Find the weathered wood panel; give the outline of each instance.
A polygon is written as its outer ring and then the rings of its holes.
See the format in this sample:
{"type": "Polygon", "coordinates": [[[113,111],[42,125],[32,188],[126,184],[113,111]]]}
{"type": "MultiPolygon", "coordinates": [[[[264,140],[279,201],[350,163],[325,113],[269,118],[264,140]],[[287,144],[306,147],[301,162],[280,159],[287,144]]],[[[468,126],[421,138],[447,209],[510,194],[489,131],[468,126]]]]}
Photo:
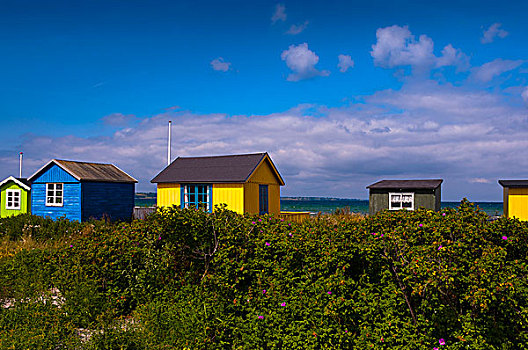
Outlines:
{"type": "Polygon", "coordinates": [[[82,221],[86,221],[93,218],[94,219],[108,218],[113,221],[118,220],[129,220],[133,217],[134,201],[134,195],[135,183],[94,182],[84,182],[81,184],[82,192],[82,221]]]}
{"type": "Polygon", "coordinates": [[[31,202],[32,214],[56,219],[64,216],[70,220],[74,220],[81,221],[81,183],[64,183],[63,188],[63,206],[46,206],[46,183],[32,183],[31,202]]]}

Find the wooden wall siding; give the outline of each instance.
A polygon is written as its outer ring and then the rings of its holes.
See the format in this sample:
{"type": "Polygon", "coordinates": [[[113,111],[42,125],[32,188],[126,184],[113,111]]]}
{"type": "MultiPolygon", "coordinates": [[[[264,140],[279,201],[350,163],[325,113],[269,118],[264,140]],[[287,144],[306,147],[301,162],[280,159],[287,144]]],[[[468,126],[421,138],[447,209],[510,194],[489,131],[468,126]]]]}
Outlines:
{"type": "Polygon", "coordinates": [[[33,183],[53,183],[51,182],[59,183],[76,182],[80,182],[71,175],[55,164],[54,164],[42,172],[40,176],[33,180],[33,183]]]}
{"type": "Polygon", "coordinates": [[[413,189],[398,191],[400,190],[393,190],[371,189],[369,192],[369,214],[372,215],[378,212],[389,208],[389,192],[407,192],[414,193],[414,209],[417,209],[421,207],[431,210],[439,211],[441,207],[441,195],[440,188],[435,190],[427,189],[413,189]]]}
{"type": "Polygon", "coordinates": [[[81,182],[82,197],[81,214],[81,220],[86,221],[90,219],[100,219],[106,216],[113,221],[120,220],[129,220],[133,217],[135,184],[131,183],[94,182],[93,182],[81,182]]]}
{"type": "Polygon", "coordinates": [[[0,188],[0,217],[6,217],[20,214],[29,212],[31,207],[27,190],[21,187],[12,181],[9,181],[0,188]],[[6,209],[6,193],[8,189],[20,190],[21,196],[20,210],[6,209]]]}
{"type": "Polygon", "coordinates": [[[508,188],[508,206],[507,215],[512,218],[514,217],[523,220],[528,220],[528,188],[508,188]]]}
{"type": "Polygon", "coordinates": [[[259,214],[259,184],[250,182],[244,184],[244,212],[251,214],[259,214]]]}
{"type": "Polygon", "coordinates": [[[268,161],[266,159],[253,173],[248,180],[248,182],[256,183],[261,184],[279,184],[279,180],[277,178],[268,161]]]}
{"type": "Polygon", "coordinates": [[[280,186],[278,185],[269,185],[268,188],[268,210],[270,215],[272,214],[276,216],[280,215],[280,186]]]}
{"type": "Polygon", "coordinates": [[[240,214],[244,213],[244,184],[213,184],[212,197],[213,202],[213,206],[221,204],[227,204],[227,209],[234,211],[240,214]]]}
{"type": "Polygon", "coordinates": [[[169,207],[173,205],[180,207],[181,203],[180,184],[178,183],[157,183],[157,206],[162,207],[164,206],[169,207]]]}
{"type": "Polygon", "coordinates": [[[507,217],[509,217],[509,211],[508,213],[509,203],[508,199],[509,195],[509,192],[507,187],[503,187],[503,214],[507,217]]]}
{"type": "Polygon", "coordinates": [[[77,182],[78,183],[65,183],[63,188],[64,194],[63,198],[64,202],[62,207],[58,207],[46,206],[46,183],[32,183],[31,200],[31,208],[32,214],[55,219],[65,216],[70,220],[74,220],[81,221],[81,184],[77,182]]]}

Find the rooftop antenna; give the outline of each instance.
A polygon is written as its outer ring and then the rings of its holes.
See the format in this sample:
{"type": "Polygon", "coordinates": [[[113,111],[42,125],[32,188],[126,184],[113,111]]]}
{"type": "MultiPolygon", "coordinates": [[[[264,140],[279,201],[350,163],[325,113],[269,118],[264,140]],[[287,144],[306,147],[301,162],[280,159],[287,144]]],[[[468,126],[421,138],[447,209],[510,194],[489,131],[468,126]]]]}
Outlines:
{"type": "Polygon", "coordinates": [[[171,129],[172,123],[169,119],[168,128],[168,145],[167,162],[167,166],[171,164],[171,129]]]}
{"type": "Polygon", "coordinates": [[[20,152],[19,155],[19,178],[22,178],[22,170],[23,156],[23,152],[20,152]]]}

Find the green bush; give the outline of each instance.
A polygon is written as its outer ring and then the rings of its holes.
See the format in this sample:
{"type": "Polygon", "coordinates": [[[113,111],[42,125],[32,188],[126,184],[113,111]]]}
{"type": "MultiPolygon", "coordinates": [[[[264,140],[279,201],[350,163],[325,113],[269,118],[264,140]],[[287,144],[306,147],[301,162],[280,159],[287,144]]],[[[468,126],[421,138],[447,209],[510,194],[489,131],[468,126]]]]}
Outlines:
{"type": "MultiPolygon", "coordinates": [[[[329,219],[320,217],[297,224],[266,216],[241,216],[220,207],[211,214],[191,209],[168,208],[160,210],[145,220],[122,224],[82,224],[73,242],[48,249],[22,250],[13,255],[0,257],[0,279],[6,285],[4,295],[21,297],[31,295],[31,291],[59,287],[65,300],[60,309],[53,309],[53,315],[72,328],[87,328],[93,331],[91,339],[83,347],[97,349],[170,349],[203,348],[266,349],[278,348],[409,349],[526,349],[528,342],[528,291],[527,278],[528,226],[526,222],[504,218],[494,221],[465,200],[457,209],[382,212],[364,219],[349,219],[342,213],[329,219]]],[[[9,324],[25,323],[18,307],[9,311],[20,315],[9,324]]],[[[25,345],[17,327],[12,327],[13,338],[25,345]]]]}

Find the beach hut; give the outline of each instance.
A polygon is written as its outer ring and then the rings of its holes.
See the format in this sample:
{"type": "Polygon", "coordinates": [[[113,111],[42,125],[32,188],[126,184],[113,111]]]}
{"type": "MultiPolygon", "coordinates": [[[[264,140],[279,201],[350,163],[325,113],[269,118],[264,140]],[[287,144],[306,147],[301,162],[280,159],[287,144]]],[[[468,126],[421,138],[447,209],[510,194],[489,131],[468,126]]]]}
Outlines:
{"type": "Polygon", "coordinates": [[[182,208],[191,207],[199,207],[211,212],[216,204],[226,204],[228,209],[239,213],[262,214],[271,214],[280,215],[280,186],[284,186],[284,181],[267,153],[197,157],[178,157],[155,177],[150,181],[157,184],[157,207],[177,205],[182,208]]]}
{"type": "Polygon", "coordinates": [[[10,176],[1,182],[0,183],[0,218],[26,213],[30,212],[31,208],[30,201],[31,186],[27,179],[21,178],[17,178],[10,176]]]}
{"type": "Polygon", "coordinates": [[[398,210],[402,209],[413,210],[421,207],[432,210],[439,211],[441,204],[441,187],[442,179],[428,179],[426,180],[382,180],[368,186],[369,192],[369,214],[374,214],[384,209],[394,210],[398,210]]]}
{"type": "Polygon", "coordinates": [[[511,218],[515,217],[521,220],[528,220],[528,180],[498,180],[499,184],[503,187],[503,210],[505,216],[511,218]]]}
{"type": "Polygon", "coordinates": [[[27,179],[32,183],[31,200],[32,214],[56,219],[62,217],[72,220],[85,221],[92,218],[99,219],[104,217],[113,220],[127,220],[132,217],[134,205],[135,186],[136,180],[113,164],[103,164],[53,159],[27,179]]]}

